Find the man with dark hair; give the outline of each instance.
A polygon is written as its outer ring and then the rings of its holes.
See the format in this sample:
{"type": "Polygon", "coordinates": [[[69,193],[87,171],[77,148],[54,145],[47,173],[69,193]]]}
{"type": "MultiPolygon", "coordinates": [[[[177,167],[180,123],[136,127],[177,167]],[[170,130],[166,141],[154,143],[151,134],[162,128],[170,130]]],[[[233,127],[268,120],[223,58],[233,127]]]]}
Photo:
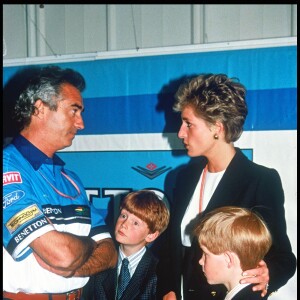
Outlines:
{"type": "Polygon", "coordinates": [[[85,86],[85,80],[79,73],[70,69],[62,69],[58,67],[45,67],[40,70],[21,94],[15,106],[15,116],[20,126],[20,133],[3,150],[3,254],[3,299],[50,299],[54,300],[69,299],[79,299],[82,287],[86,284],[90,276],[103,270],[114,267],[117,261],[117,253],[107,227],[102,217],[88,200],[83,184],[77,175],[64,167],[64,163],[55,152],[61,149],[70,146],[78,130],[82,130],[84,126],[82,115],[84,108],[81,92],[85,86]]]}

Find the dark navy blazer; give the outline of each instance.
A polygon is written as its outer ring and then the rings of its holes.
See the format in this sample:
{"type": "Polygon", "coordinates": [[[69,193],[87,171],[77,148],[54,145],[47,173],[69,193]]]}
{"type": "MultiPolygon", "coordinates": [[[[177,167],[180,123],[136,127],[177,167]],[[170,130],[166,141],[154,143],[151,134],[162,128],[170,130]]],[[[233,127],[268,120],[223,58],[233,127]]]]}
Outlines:
{"type": "MultiPolygon", "coordinates": [[[[147,248],[147,249],[138,265],[125,290],[120,300],[156,300],[156,290],[157,278],[156,274],[157,258],[152,254],[151,250],[147,248]]],[[[99,273],[92,278],[93,284],[89,283],[90,287],[93,292],[91,298],[86,300],[94,299],[92,300],[113,300],[115,299],[117,284],[117,267],[99,273]]]]}
{"type": "MultiPolygon", "coordinates": [[[[202,215],[218,207],[229,205],[251,208],[258,212],[267,223],[273,238],[273,244],[265,259],[269,270],[270,280],[269,293],[276,290],[285,284],[294,275],[296,268],[296,259],[292,251],[290,242],[287,236],[284,203],[284,194],[280,177],[277,171],[254,163],[243,154],[240,149],[236,148],[236,154],[228,166],[222,178],[202,215]]],[[[178,172],[174,190],[174,196],[171,205],[171,218],[166,234],[166,242],[160,253],[160,260],[158,266],[158,291],[159,299],[167,292],[171,290],[176,291],[177,299],[180,299],[180,283],[182,272],[188,283],[184,286],[185,300],[195,299],[200,300],[220,300],[225,298],[226,291],[223,285],[209,285],[198,262],[202,254],[198,243],[195,239],[191,247],[182,247],[181,240],[180,225],[189,202],[193,194],[201,173],[207,162],[207,158],[199,157],[190,162],[187,167],[178,172]],[[183,258],[185,252],[189,253],[184,262],[183,258]]]]}
{"type": "Polygon", "coordinates": [[[231,300],[266,300],[267,298],[267,296],[266,296],[262,298],[261,295],[261,291],[253,292],[252,290],[252,286],[253,288],[254,284],[250,284],[238,292],[231,300]]]}

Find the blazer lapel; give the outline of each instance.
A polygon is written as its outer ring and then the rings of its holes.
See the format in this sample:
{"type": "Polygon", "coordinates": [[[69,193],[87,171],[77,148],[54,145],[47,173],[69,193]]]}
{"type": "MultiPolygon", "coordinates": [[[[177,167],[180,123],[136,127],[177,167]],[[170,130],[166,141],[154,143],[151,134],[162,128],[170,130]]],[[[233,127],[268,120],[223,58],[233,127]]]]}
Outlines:
{"type": "Polygon", "coordinates": [[[117,268],[112,268],[114,269],[108,270],[106,270],[110,272],[105,272],[105,278],[103,278],[103,289],[105,293],[106,299],[115,299],[116,288],[117,284],[117,268]]]}
{"type": "Polygon", "coordinates": [[[221,206],[224,202],[228,205],[235,205],[237,200],[240,207],[241,198],[238,196],[241,195],[245,189],[245,185],[247,185],[250,179],[247,174],[240,171],[246,170],[245,166],[249,163],[247,157],[243,155],[240,149],[236,148],[236,153],[232,160],[228,166],[221,180],[211,198],[209,202],[205,211],[209,211],[221,206]]]}
{"type": "Polygon", "coordinates": [[[155,271],[156,264],[152,260],[152,256],[149,249],[147,249],[141,260],[138,265],[129,283],[124,292],[124,297],[121,297],[121,300],[131,300],[136,298],[141,292],[141,290],[145,289],[145,285],[144,284],[145,280],[148,276],[149,272],[149,269],[153,268],[155,271]]]}

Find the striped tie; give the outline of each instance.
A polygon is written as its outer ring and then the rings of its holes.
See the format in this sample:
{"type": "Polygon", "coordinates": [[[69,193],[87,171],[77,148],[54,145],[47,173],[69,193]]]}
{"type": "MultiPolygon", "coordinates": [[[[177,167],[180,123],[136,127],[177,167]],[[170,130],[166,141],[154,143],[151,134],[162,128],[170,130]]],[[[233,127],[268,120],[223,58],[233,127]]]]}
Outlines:
{"type": "Polygon", "coordinates": [[[120,299],[123,293],[127,286],[130,279],[130,275],[128,267],[129,262],[127,258],[124,258],[122,262],[122,264],[120,272],[118,279],[118,288],[117,299],[120,299]]]}

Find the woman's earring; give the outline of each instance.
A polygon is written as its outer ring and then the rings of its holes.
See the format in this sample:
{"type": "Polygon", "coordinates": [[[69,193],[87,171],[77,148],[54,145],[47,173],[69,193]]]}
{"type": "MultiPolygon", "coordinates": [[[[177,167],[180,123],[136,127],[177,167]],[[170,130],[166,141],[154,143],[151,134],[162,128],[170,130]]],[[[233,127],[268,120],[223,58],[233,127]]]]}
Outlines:
{"type": "Polygon", "coordinates": [[[214,136],[214,139],[218,140],[219,137],[216,133],[214,136]]]}

